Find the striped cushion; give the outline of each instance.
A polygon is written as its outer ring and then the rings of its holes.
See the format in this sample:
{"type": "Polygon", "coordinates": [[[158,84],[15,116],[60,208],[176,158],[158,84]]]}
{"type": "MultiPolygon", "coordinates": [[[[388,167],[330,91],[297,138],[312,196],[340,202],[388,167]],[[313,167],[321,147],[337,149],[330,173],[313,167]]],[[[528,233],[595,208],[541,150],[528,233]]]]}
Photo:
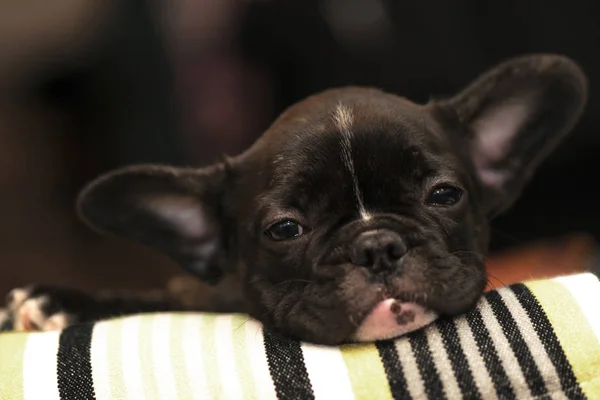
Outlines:
{"type": "Polygon", "coordinates": [[[520,284],[487,293],[474,311],[452,320],[439,320],[426,329],[393,341],[328,348],[283,339],[263,330],[259,324],[243,316],[195,314],[156,314],[124,318],[95,324],[72,327],[60,332],[33,333],[8,333],[0,335],[0,399],[241,399],[449,399],[600,398],[600,283],[594,274],[582,274],[520,284]]]}

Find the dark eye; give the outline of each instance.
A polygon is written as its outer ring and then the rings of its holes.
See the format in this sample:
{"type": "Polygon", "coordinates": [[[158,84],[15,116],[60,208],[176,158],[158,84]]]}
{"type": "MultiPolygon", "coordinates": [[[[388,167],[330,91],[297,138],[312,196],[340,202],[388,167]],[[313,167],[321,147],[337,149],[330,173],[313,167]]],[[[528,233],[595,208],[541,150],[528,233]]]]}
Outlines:
{"type": "Polygon", "coordinates": [[[431,205],[442,206],[450,206],[454,205],[460,201],[462,193],[461,190],[455,187],[451,186],[441,186],[434,189],[430,194],[426,202],[431,205]]]}
{"type": "Polygon", "coordinates": [[[303,233],[303,227],[295,221],[289,220],[285,220],[276,223],[266,230],[266,234],[269,238],[275,241],[280,241],[289,240],[301,236],[303,233]]]}

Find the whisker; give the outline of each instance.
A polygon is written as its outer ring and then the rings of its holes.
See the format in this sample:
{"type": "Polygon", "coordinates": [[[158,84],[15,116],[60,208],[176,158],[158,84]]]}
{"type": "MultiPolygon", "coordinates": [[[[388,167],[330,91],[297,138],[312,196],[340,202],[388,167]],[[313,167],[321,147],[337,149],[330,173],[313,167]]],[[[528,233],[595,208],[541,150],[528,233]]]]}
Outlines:
{"type": "Polygon", "coordinates": [[[290,285],[294,283],[312,283],[312,281],[304,279],[290,279],[278,283],[272,286],[272,288],[278,288],[282,286],[290,285]]]}
{"type": "MultiPolygon", "coordinates": [[[[276,288],[284,285],[288,285],[294,283],[312,283],[312,281],[304,279],[294,278],[292,278],[275,284],[271,284],[272,288],[276,288]]],[[[264,278],[260,277],[256,278],[257,277],[253,278],[252,283],[257,283],[261,282],[268,283],[272,283],[270,281],[264,278]]]]}
{"type": "Polygon", "coordinates": [[[488,272],[488,277],[491,278],[495,279],[496,281],[500,283],[503,287],[507,286],[509,285],[507,285],[501,280],[499,278],[488,272]]]}
{"type": "Polygon", "coordinates": [[[482,257],[471,256],[473,257],[460,257],[461,260],[466,261],[475,260],[480,261],[484,261],[480,258],[482,257]]]}
{"type": "Polygon", "coordinates": [[[452,252],[451,251],[450,255],[460,256],[458,257],[464,258],[463,255],[467,256],[468,255],[472,256],[471,260],[472,259],[482,260],[483,261],[487,259],[487,258],[488,257],[483,254],[477,252],[465,250],[460,250],[452,252]]]}
{"type": "Polygon", "coordinates": [[[234,331],[236,331],[242,328],[246,324],[250,321],[252,320],[252,318],[248,316],[244,321],[239,324],[240,325],[236,327],[235,326],[234,331]]]}

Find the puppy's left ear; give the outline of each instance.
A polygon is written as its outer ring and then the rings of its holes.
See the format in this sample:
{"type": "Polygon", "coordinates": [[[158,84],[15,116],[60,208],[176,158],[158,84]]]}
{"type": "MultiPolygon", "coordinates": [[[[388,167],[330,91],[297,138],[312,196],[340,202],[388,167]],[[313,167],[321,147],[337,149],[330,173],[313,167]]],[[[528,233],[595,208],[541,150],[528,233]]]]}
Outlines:
{"type": "Polygon", "coordinates": [[[207,282],[214,283],[223,275],[223,245],[224,217],[222,211],[222,206],[228,168],[219,164],[201,169],[163,167],[165,166],[136,166],[124,168],[110,173],[95,180],[82,191],[78,199],[78,209],[80,217],[90,226],[102,232],[140,242],[164,253],[190,272],[207,282]]]}
{"type": "Polygon", "coordinates": [[[569,132],[578,120],[587,100],[587,78],[581,69],[569,58],[556,55],[530,55],[516,58],[503,63],[483,75],[455,97],[431,104],[444,123],[464,135],[483,190],[484,202],[488,215],[493,216],[503,211],[513,203],[538,166],[569,132]]]}

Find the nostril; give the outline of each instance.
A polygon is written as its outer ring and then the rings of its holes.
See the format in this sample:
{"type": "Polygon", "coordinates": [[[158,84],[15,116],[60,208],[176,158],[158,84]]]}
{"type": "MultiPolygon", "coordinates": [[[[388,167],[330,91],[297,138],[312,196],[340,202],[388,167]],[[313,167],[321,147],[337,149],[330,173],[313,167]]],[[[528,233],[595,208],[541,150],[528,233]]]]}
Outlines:
{"type": "Polygon", "coordinates": [[[358,249],[354,252],[353,261],[356,265],[360,265],[365,266],[373,265],[378,257],[377,253],[371,248],[367,247],[363,247],[358,249]]]}
{"type": "Polygon", "coordinates": [[[389,243],[387,247],[387,253],[390,258],[394,260],[397,260],[401,258],[405,255],[406,251],[406,247],[403,242],[399,241],[394,241],[390,243],[389,243]]]}
{"type": "Polygon", "coordinates": [[[364,263],[360,265],[372,265],[376,263],[378,257],[377,256],[376,252],[372,249],[365,249],[364,254],[364,263]]]}

